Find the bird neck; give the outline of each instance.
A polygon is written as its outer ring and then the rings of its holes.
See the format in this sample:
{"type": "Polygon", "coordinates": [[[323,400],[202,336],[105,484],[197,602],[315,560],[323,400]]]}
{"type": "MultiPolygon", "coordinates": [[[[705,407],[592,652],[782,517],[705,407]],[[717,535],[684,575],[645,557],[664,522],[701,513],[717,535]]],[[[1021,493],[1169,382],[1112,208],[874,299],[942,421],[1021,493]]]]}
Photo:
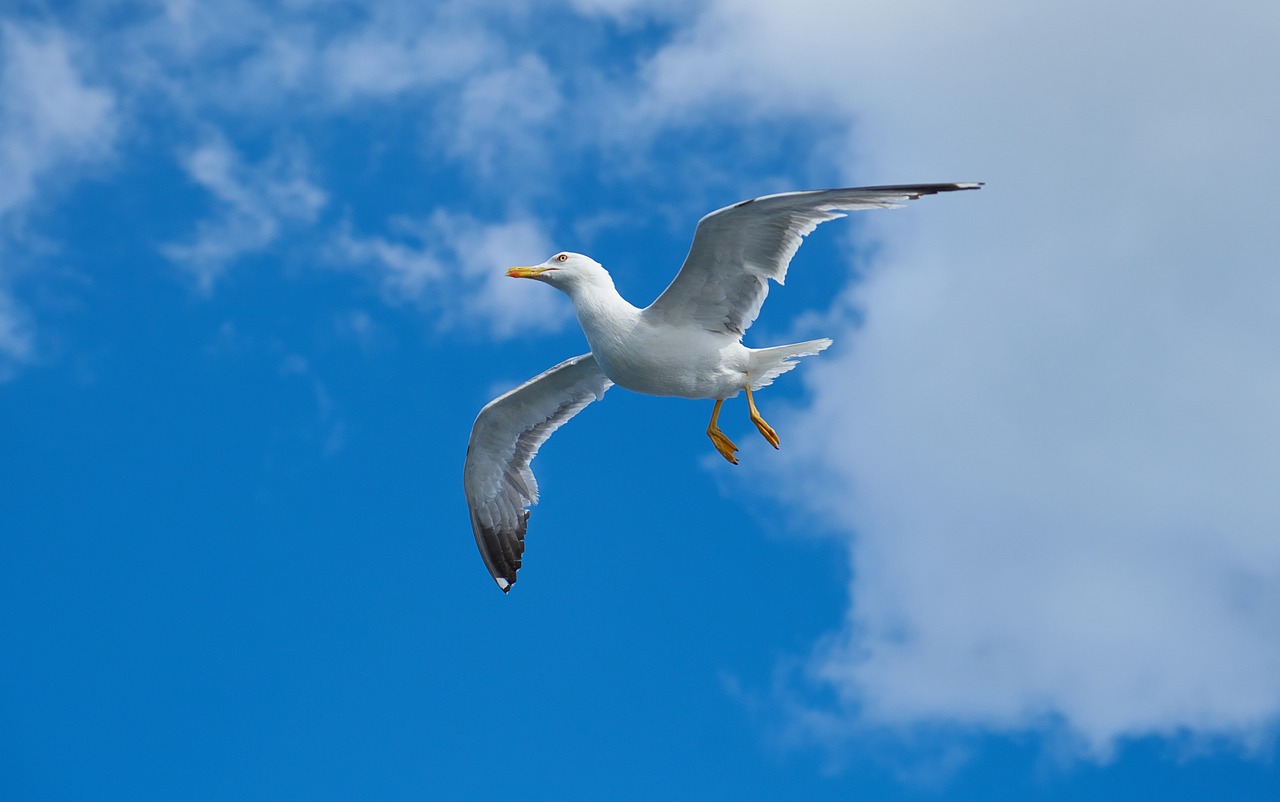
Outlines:
{"type": "Polygon", "coordinates": [[[621,297],[610,280],[593,282],[577,286],[570,294],[578,320],[594,353],[623,341],[640,320],[640,310],[621,297]]]}

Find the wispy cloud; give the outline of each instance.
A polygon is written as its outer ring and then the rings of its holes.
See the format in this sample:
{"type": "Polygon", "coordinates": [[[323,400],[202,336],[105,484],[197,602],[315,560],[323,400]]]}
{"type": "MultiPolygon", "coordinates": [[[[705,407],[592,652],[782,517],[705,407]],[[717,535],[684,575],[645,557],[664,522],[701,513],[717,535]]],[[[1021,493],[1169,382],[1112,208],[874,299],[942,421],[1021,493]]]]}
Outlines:
{"type": "Polygon", "coordinates": [[[540,261],[554,250],[546,236],[546,224],[521,216],[508,221],[482,222],[467,215],[438,210],[426,219],[396,218],[390,222],[388,236],[363,236],[348,231],[339,235],[332,249],[335,261],[376,275],[388,299],[395,303],[412,303],[431,309],[444,329],[483,330],[497,339],[507,339],[526,332],[556,330],[568,320],[568,309],[550,293],[529,292],[529,288],[504,276],[506,267],[540,261]]]}
{"type": "Polygon", "coordinates": [[[306,176],[306,166],[298,153],[280,154],[254,165],[246,165],[222,137],[214,137],[185,156],[182,161],[187,174],[214,198],[216,209],[214,216],[199,223],[192,238],[187,242],[164,245],[161,249],[165,256],[192,274],[202,290],[207,292],[229,264],[242,255],[263,250],[279,237],[284,225],[312,222],[327,201],[326,194],[306,176]]]}
{"type": "Polygon", "coordinates": [[[482,173],[493,174],[497,168],[519,164],[523,170],[533,170],[549,153],[548,145],[558,134],[555,123],[564,103],[556,79],[543,61],[535,56],[526,54],[513,65],[473,77],[463,87],[459,101],[459,114],[450,144],[450,151],[475,163],[482,173]]]}
{"type": "Polygon", "coordinates": [[[17,304],[6,290],[0,287],[0,382],[11,378],[17,365],[27,361],[33,356],[34,338],[26,313],[17,304]]]}
{"type": "Polygon", "coordinates": [[[34,197],[38,180],[64,166],[97,162],[112,154],[118,127],[115,98],[109,90],[86,82],[73,63],[74,44],[56,28],[27,28],[12,23],[0,23],[0,134],[0,172],[5,178],[0,184],[0,216],[11,212],[34,197]]]}
{"type": "Polygon", "coordinates": [[[494,61],[504,52],[500,42],[477,29],[401,27],[389,24],[371,25],[356,35],[330,42],[320,54],[325,80],[331,86],[336,100],[347,101],[365,98],[387,99],[409,91],[436,89],[468,77],[485,64],[494,61]]]}
{"type": "MultiPolygon", "coordinates": [[[[31,205],[46,202],[50,189],[75,179],[76,169],[101,163],[113,154],[119,125],[115,97],[109,90],[86,81],[75,63],[77,45],[57,28],[24,26],[0,21],[0,177],[0,224],[0,259],[11,244],[3,236],[20,229],[22,217],[31,205]]],[[[18,365],[33,358],[35,350],[35,329],[30,315],[13,296],[11,268],[0,260],[0,381],[10,377],[18,365]]]]}

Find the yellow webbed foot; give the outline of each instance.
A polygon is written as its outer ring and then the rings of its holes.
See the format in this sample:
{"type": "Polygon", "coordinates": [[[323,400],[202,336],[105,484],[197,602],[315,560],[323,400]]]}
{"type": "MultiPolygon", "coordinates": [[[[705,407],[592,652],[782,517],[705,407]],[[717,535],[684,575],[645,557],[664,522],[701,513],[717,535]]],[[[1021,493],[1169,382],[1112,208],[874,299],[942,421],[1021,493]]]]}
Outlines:
{"type": "Polygon", "coordinates": [[[716,449],[726,460],[735,465],[739,462],[735,455],[737,447],[732,441],[719,430],[708,429],[707,433],[716,449]]]}
{"type": "Polygon", "coordinates": [[[762,435],[775,449],[779,448],[779,438],[776,432],[763,418],[759,413],[754,402],[751,389],[748,385],[746,392],[749,407],[750,419],[762,435]]]}
{"type": "Polygon", "coordinates": [[[719,453],[732,464],[737,465],[738,461],[735,455],[737,447],[719,428],[717,422],[721,407],[724,399],[720,399],[715,402],[711,419],[706,433],[719,453]]]}

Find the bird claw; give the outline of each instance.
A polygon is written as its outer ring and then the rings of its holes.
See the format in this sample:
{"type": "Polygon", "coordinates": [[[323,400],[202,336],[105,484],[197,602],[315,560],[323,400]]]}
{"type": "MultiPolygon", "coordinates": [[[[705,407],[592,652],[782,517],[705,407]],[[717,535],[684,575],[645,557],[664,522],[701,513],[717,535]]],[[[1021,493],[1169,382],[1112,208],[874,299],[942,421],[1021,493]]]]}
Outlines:
{"type": "Polygon", "coordinates": [[[776,432],[763,418],[756,407],[750,386],[745,387],[748,402],[749,414],[750,419],[764,438],[777,450],[779,447],[779,438],[776,432]]]}
{"type": "Polygon", "coordinates": [[[762,435],[775,449],[779,449],[779,438],[776,432],[763,418],[757,416],[751,418],[756,427],[762,435]]]}
{"type": "Polygon", "coordinates": [[[708,429],[707,433],[717,451],[731,463],[737,465],[739,462],[734,453],[739,449],[734,443],[718,429],[708,429]]]}

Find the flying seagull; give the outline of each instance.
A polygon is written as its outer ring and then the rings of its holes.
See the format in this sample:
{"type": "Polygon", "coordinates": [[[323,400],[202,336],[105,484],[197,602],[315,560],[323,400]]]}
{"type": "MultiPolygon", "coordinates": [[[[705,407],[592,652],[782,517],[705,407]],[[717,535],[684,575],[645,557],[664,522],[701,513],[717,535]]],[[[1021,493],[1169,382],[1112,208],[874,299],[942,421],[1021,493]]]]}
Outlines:
{"type": "Polygon", "coordinates": [[[699,220],[688,256],[672,283],[647,308],[639,309],[620,297],[608,272],[592,258],[573,252],[559,252],[540,265],[510,268],[507,276],[539,280],[568,294],[591,351],[566,360],[485,405],[473,425],[464,470],[464,488],[476,542],[489,573],[505,593],[517,581],[530,507],[538,501],[538,489],[530,464],[542,444],[558,428],[615,384],[638,393],[715,401],[706,433],[719,453],[735,465],[737,447],[717,426],[723,402],[745,390],[750,419],[766,440],[777,449],[779,436],[759,413],[752,394],[795,366],[797,358],[816,354],[831,345],[829,338],[759,349],[744,347],[741,338],[760,312],[771,279],[783,284],[788,266],[803,239],[821,223],[846,216],[841,212],[875,208],[892,208],[925,195],[980,188],[980,182],[851,188],[782,193],[753,198],[712,212],[699,220]]]}

